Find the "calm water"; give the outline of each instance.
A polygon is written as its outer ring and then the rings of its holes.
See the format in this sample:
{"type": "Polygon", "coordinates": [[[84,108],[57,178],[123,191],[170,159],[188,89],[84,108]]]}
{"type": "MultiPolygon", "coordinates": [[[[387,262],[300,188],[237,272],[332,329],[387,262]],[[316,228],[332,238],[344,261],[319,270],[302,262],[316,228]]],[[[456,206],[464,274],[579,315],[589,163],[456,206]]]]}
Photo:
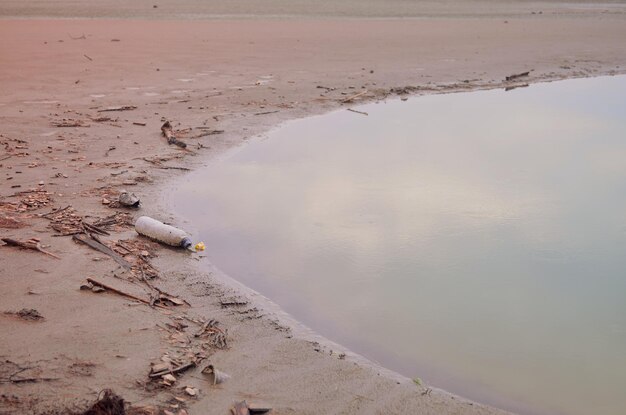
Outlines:
{"type": "Polygon", "coordinates": [[[189,219],[207,245],[209,259],[228,274],[268,296],[301,321],[322,334],[390,368],[468,397],[525,413],[622,415],[626,409],[626,98],[626,76],[559,82],[506,92],[500,90],[423,97],[359,107],[370,116],[343,111],[292,122],[186,178],[173,196],[176,210],[189,219]]]}

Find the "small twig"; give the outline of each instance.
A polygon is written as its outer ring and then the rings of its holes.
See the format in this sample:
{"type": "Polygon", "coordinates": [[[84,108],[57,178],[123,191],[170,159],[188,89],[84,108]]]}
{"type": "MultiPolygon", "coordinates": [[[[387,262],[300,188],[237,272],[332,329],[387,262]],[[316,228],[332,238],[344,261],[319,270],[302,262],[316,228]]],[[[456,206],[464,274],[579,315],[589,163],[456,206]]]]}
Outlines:
{"type": "Polygon", "coordinates": [[[93,59],[87,55],[86,54],[82,55],[90,61],[93,61],[93,59]]]}
{"type": "Polygon", "coordinates": [[[63,208],[56,209],[46,214],[41,215],[41,217],[48,219],[50,219],[50,216],[55,215],[66,210],[72,206],[70,205],[67,206],[63,208]]]}
{"type": "Polygon", "coordinates": [[[121,111],[126,111],[133,110],[137,108],[136,106],[128,105],[127,106],[111,107],[104,109],[99,110],[96,112],[102,112],[121,111]]]}
{"type": "Polygon", "coordinates": [[[279,112],[279,110],[274,110],[276,111],[270,111],[254,113],[255,116],[262,115],[270,114],[279,112]]]}
{"type": "Polygon", "coordinates": [[[368,91],[366,90],[359,93],[346,98],[342,100],[341,99],[341,103],[347,103],[353,101],[353,100],[362,96],[368,93],[368,91]]]}
{"type": "Polygon", "coordinates": [[[184,171],[190,171],[191,169],[183,167],[173,166],[159,166],[156,168],[163,169],[181,170],[184,171]]]}
{"type": "Polygon", "coordinates": [[[348,108],[347,110],[351,112],[357,113],[360,114],[367,116],[368,116],[368,113],[352,109],[348,108]]]}

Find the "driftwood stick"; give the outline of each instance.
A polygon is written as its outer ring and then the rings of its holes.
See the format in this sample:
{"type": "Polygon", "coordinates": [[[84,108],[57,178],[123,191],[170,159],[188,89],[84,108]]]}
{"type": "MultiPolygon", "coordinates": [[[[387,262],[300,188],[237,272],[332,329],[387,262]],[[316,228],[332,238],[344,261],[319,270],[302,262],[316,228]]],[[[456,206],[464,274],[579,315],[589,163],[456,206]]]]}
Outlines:
{"type": "Polygon", "coordinates": [[[55,215],[66,210],[72,206],[70,205],[67,206],[63,208],[56,209],[46,214],[43,214],[42,217],[48,219],[49,219],[50,216],[55,215]]]}
{"type": "Polygon", "coordinates": [[[126,111],[133,110],[137,108],[137,106],[129,105],[125,105],[127,106],[111,107],[99,110],[96,112],[103,112],[122,111],[126,111]]]}
{"type": "Polygon", "coordinates": [[[131,268],[131,264],[105,245],[90,238],[91,239],[84,238],[80,235],[74,235],[73,239],[84,244],[109,256],[114,259],[117,263],[129,271],[131,268]]]}
{"type": "Polygon", "coordinates": [[[362,96],[368,93],[368,91],[366,90],[359,93],[346,98],[342,100],[341,99],[341,103],[347,103],[353,101],[353,100],[362,96]]]}
{"type": "Polygon", "coordinates": [[[156,168],[168,170],[175,170],[190,171],[191,169],[185,167],[169,166],[160,166],[156,168]]]}
{"type": "Polygon", "coordinates": [[[193,362],[188,362],[190,363],[183,364],[177,367],[170,369],[165,369],[158,372],[151,373],[150,372],[149,377],[154,378],[160,377],[165,374],[169,373],[173,374],[177,373],[182,372],[197,365],[193,362]]]}
{"type": "Polygon", "coordinates": [[[367,116],[368,116],[368,113],[366,112],[356,110],[349,108],[346,110],[348,111],[360,114],[367,116]]]}
{"type": "Polygon", "coordinates": [[[26,249],[34,250],[50,256],[56,259],[61,259],[60,257],[52,253],[47,251],[42,248],[39,242],[32,239],[27,241],[21,241],[9,238],[2,238],[0,239],[9,246],[15,246],[26,249]]]}
{"type": "Polygon", "coordinates": [[[224,133],[224,130],[208,130],[191,137],[192,138],[200,138],[206,136],[220,134],[224,133]]]}
{"type": "MultiPolygon", "coordinates": [[[[147,305],[152,306],[152,305],[149,301],[131,294],[125,292],[117,289],[105,284],[95,280],[92,278],[87,278],[87,281],[93,285],[100,287],[104,289],[125,297],[135,300],[147,305]]],[[[167,309],[167,307],[157,304],[153,305],[160,308],[167,309]]]]}

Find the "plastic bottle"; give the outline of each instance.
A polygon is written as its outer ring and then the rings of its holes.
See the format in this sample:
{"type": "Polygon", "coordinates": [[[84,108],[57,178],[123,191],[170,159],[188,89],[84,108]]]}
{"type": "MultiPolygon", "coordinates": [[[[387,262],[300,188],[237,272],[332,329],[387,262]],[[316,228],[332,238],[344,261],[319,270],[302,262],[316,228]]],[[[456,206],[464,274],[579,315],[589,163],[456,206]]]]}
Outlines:
{"type": "Polygon", "coordinates": [[[188,235],[183,231],[179,229],[161,222],[152,218],[143,215],[142,217],[138,218],[135,224],[135,229],[137,233],[146,236],[150,238],[172,246],[187,248],[191,247],[192,243],[188,235]]]}

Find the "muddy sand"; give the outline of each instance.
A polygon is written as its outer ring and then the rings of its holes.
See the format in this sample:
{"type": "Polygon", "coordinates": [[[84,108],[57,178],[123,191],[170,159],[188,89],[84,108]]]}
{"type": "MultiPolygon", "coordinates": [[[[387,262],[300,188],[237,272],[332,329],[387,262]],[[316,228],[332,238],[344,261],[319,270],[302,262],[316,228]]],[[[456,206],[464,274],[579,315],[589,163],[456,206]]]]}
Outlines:
{"type": "MultiPolygon", "coordinates": [[[[175,224],[180,220],[164,208],[162,190],[175,185],[177,177],[287,120],[399,95],[440,93],[509,86],[568,78],[621,74],[626,64],[626,22],[620,13],[610,15],[594,9],[576,16],[477,17],[470,19],[361,20],[315,19],[170,21],[158,20],[3,20],[0,29],[0,105],[1,237],[24,241],[37,237],[46,253],[0,245],[0,413],[63,413],[83,410],[105,387],[113,389],[136,407],[164,408],[175,414],[226,414],[237,400],[267,403],[277,414],[350,413],[495,414],[504,412],[412,381],[369,364],[329,343],[317,344],[257,301],[258,296],[224,283],[226,277],[210,267],[202,253],[189,253],[167,248],[138,237],[130,225],[139,215],[149,215],[175,224]],[[176,375],[170,386],[161,377],[149,378],[152,363],[176,368],[191,362],[197,365],[176,375]],[[113,206],[122,188],[139,195],[143,205],[138,211],[113,206]],[[137,297],[153,306],[104,290],[79,289],[89,278],[137,297]],[[201,370],[210,363],[232,376],[228,381],[213,386],[201,370]],[[159,128],[169,119],[187,148],[168,145],[159,128]],[[117,260],[76,240],[91,235],[115,251],[117,260]],[[510,82],[503,81],[507,75],[529,71],[529,76],[510,82]]],[[[496,399],[487,403],[516,411],[531,411],[496,399]]]]}

